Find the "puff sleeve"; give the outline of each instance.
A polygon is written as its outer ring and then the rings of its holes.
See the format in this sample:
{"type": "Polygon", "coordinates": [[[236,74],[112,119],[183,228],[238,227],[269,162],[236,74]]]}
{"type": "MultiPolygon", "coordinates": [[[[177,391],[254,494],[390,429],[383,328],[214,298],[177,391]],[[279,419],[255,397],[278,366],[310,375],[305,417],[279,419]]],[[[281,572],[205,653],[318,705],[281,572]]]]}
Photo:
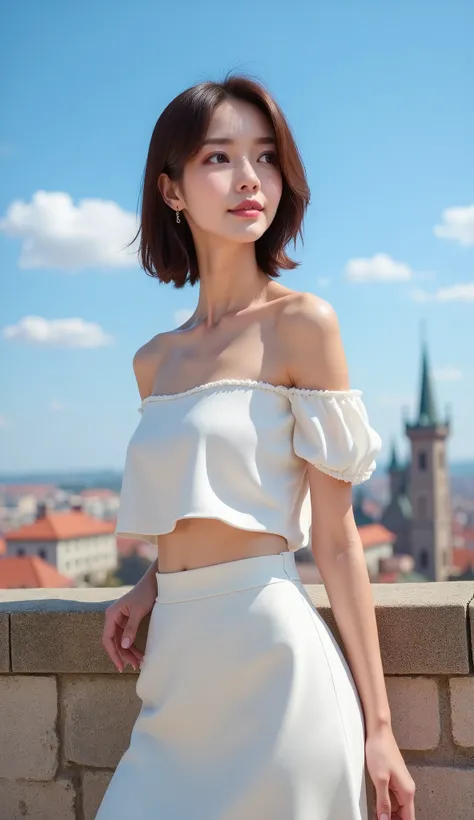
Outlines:
{"type": "Polygon", "coordinates": [[[370,425],[367,412],[361,397],[363,391],[352,389],[341,391],[327,391],[298,388],[294,388],[290,397],[293,415],[295,419],[293,443],[295,453],[328,475],[353,484],[359,484],[369,479],[376,467],[375,457],[380,451],[382,444],[380,436],[370,425]]]}

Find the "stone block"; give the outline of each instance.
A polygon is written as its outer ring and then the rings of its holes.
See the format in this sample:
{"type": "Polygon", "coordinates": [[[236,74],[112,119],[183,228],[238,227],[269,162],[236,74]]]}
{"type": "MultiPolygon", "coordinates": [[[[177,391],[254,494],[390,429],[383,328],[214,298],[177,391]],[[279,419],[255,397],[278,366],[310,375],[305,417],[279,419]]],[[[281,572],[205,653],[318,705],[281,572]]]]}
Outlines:
{"type": "MultiPolygon", "coordinates": [[[[9,591],[0,594],[0,614],[9,614],[12,672],[64,673],[117,673],[116,668],[103,648],[101,641],[106,607],[113,601],[128,591],[130,586],[112,589],[90,588],[86,589],[9,591]]],[[[137,636],[137,645],[144,651],[148,631],[149,615],[141,623],[137,636]]],[[[125,673],[136,675],[131,666],[127,666],[125,673]]]]}
{"type": "Polygon", "coordinates": [[[10,636],[9,613],[0,611],[0,672],[8,672],[10,669],[10,636]]]}
{"type": "Polygon", "coordinates": [[[470,820],[474,815],[474,769],[463,769],[439,766],[413,766],[408,767],[416,786],[415,804],[416,820],[470,820]]]}
{"type": "Polygon", "coordinates": [[[436,680],[426,678],[386,677],[386,684],[392,716],[392,725],[395,737],[400,748],[404,750],[429,750],[438,748],[441,733],[440,722],[438,687],[436,680]]]}
{"type": "Polygon", "coordinates": [[[52,780],[58,765],[58,739],[56,731],[57,707],[57,692],[55,677],[42,677],[5,675],[0,677],[0,700],[1,708],[0,731],[0,778],[39,780],[52,780]]]}
{"type": "Polygon", "coordinates": [[[28,818],[32,820],[75,820],[75,793],[73,785],[69,780],[64,779],[45,783],[37,783],[20,780],[16,781],[0,780],[0,813],[1,820],[24,820],[28,818]]]}
{"type": "Polygon", "coordinates": [[[474,676],[450,679],[451,715],[452,719],[453,739],[457,745],[465,747],[474,747],[474,676]]]}
{"type": "Polygon", "coordinates": [[[68,761],[94,767],[115,768],[129,743],[132,727],[141,706],[141,701],[136,694],[136,679],[129,677],[117,676],[113,677],[105,676],[94,676],[68,677],[63,680],[61,690],[61,706],[64,719],[64,753],[68,761]]]}
{"type": "MultiPolygon", "coordinates": [[[[11,662],[13,672],[79,672],[83,673],[102,672],[117,673],[116,669],[102,646],[102,633],[106,607],[116,598],[128,591],[131,587],[120,587],[115,589],[27,590],[28,599],[22,589],[23,596],[12,596],[13,590],[8,590],[9,595],[0,595],[0,613],[8,613],[10,617],[11,662]]],[[[148,631],[149,615],[141,622],[137,637],[137,645],[144,650],[148,631]]],[[[136,675],[131,666],[127,666],[126,673],[136,675]]]]}
{"type": "MultiPolygon", "coordinates": [[[[372,584],[372,590],[376,613],[384,671],[386,675],[448,675],[469,673],[471,648],[468,643],[468,636],[466,627],[467,607],[474,594],[474,582],[453,582],[394,584],[372,584]]],[[[342,643],[329,602],[328,597],[322,585],[306,586],[308,594],[334,633],[341,647],[342,643]]]]}
{"type": "Polygon", "coordinates": [[[96,815],[107,787],[112,777],[112,773],[104,771],[84,771],[83,776],[83,802],[84,820],[95,820],[96,815]]]}

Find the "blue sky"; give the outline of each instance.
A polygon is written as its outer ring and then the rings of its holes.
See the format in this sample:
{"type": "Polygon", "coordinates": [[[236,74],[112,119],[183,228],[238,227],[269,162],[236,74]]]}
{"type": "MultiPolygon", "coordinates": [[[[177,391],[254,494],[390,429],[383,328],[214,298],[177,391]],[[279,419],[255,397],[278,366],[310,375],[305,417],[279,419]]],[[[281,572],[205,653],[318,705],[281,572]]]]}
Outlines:
{"type": "Polygon", "coordinates": [[[5,84],[0,143],[0,258],[3,282],[0,310],[0,471],[123,467],[127,442],[138,421],[138,395],[132,369],[134,351],[157,332],[173,327],[197,301],[198,289],[171,290],[115,254],[115,247],[126,242],[136,211],[143,165],[154,122],[170,99],[186,87],[234,69],[263,79],[287,114],[304,159],[312,192],[299,270],[283,274],[281,282],[296,289],[318,293],[333,304],[339,316],[354,387],[362,388],[373,424],[384,438],[383,464],[393,434],[405,452],[400,407],[415,408],[420,372],[420,322],[425,323],[439,406],[452,405],[454,428],[449,450],[451,459],[473,458],[474,362],[474,114],[470,94],[474,65],[470,34],[474,29],[474,4],[457,0],[427,3],[317,2],[232,4],[212,1],[167,3],[137,0],[133,4],[99,0],[79,4],[28,0],[5,13],[0,57],[5,84]]]}

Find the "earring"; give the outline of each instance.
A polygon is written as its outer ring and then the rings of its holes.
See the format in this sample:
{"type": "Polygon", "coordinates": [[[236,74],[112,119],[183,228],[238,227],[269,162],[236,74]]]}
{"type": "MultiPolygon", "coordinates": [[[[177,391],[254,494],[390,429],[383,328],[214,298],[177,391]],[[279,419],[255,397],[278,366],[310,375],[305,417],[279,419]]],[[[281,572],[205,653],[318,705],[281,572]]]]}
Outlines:
{"type": "Polygon", "coordinates": [[[177,209],[176,214],[176,223],[179,224],[181,220],[180,219],[180,214],[179,209],[177,209]]]}

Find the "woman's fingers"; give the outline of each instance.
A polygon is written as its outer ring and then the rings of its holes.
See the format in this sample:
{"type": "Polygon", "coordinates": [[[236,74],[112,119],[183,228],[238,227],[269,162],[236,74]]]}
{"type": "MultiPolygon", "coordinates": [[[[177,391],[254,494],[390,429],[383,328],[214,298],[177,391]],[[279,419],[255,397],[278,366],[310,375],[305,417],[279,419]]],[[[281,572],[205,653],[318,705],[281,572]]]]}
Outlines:
{"type": "Polygon", "coordinates": [[[118,670],[122,672],[128,662],[137,671],[145,653],[133,644],[128,648],[122,648],[121,643],[124,630],[129,623],[130,615],[112,607],[106,610],[102,641],[104,647],[109,656],[118,670]]]}
{"type": "Polygon", "coordinates": [[[111,610],[106,610],[105,621],[102,637],[102,643],[107,653],[118,670],[123,672],[123,661],[115,640],[116,632],[116,624],[114,616],[111,610]]]}
{"type": "Polygon", "coordinates": [[[138,662],[142,661],[144,656],[144,652],[134,645],[132,645],[129,651],[133,653],[138,662]]]}
{"type": "Polygon", "coordinates": [[[130,662],[135,669],[143,658],[144,654],[140,649],[133,644],[127,649],[124,649],[121,645],[123,635],[124,627],[118,626],[118,624],[116,629],[117,643],[117,649],[120,653],[124,663],[130,662]]]}
{"type": "Polygon", "coordinates": [[[121,662],[121,667],[119,671],[123,672],[124,669],[128,661],[127,656],[126,658],[127,653],[121,648],[119,636],[116,631],[114,638],[114,643],[117,654],[120,656],[121,662]]]}

